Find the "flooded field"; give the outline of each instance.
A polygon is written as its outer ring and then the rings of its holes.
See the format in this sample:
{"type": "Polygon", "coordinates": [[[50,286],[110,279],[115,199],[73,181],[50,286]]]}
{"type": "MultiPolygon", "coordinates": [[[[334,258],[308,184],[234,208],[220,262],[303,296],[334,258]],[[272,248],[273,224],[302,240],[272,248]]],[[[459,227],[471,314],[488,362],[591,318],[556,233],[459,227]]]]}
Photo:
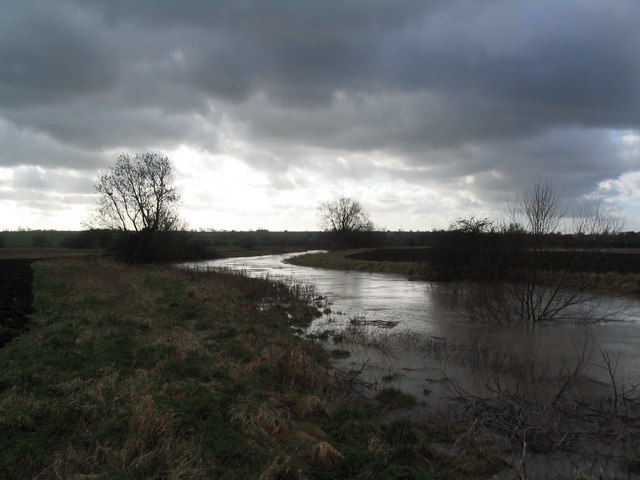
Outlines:
{"type": "Polygon", "coordinates": [[[424,389],[449,394],[433,385],[443,378],[456,379],[458,385],[473,394],[486,393],[493,379],[486,376],[499,374],[510,388],[532,388],[532,394],[545,395],[545,386],[537,385],[534,380],[575,369],[578,363],[585,364],[581,371],[583,389],[596,391],[610,379],[603,354],[616,361],[616,376],[620,384],[635,385],[640,383],[640,301],[632,297],[600,296],[590,307],[589,315],[578,321],[544,322],[533,328],[519,325],[500,325],[472,320],[458,309],[452,285],[445,283],[410,281],[399,275],[339,271],[296,266],[284,263],[289,255],[260,256],[201,262],[196,265],[232,268],[246,271],[250,275],[267,276],[315,285],[319,292],[327,297],[331,311],[315,322],[310,331],[320,334],[327,331],[329,344],[351,350],[351,356],[336,362],[338,366],[352,368],[367,363],[361,372],[372,382],[382,376],[412,393],[421,395],[424,389]],[[345,329],[348,335],[334,336],[345,329]]]}
{"type": "Polygon", "coordinates": [[[313,284],[327,300],[328,310],[307,332],[323,341],[327,349],[334,352],[334,366],[370,394],[386,388],[396,388],[415,396],[420,404],[410,413],[415,419],[445,412],[461,412],[500,433],[503,439],[523,445],[524,451],[514,450],[509,454],[513,465],[501,478],[558,478],[551,475],[573,475],[595,469],[614,472],[600,478],[638,478],[623,467],[624,459],[640,447],[640,424],[638,420],[638,400],[640,380],[640,302],[637,298],[611,295],[594,298],[584,311],[584,318],[540,323],[534,326],[500,325],[470,319],[457,307],[456,293],[451,284],[411,281],[400,275],[337,271],[296,266],[284,263],[288,255],[228,259],[197,263],[199,267],[222,267],[243,270],[248,274],[313,284]],[[529,477],[521,476],[527,458],[529,477]]]}

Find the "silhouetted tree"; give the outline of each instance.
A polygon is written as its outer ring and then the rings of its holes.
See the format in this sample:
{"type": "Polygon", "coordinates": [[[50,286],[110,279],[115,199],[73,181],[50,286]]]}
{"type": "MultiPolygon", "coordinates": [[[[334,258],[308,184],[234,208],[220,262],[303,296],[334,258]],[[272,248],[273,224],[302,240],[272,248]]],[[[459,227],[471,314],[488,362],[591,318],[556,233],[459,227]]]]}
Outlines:
{"type": "Polygon", "coordinates": [[[375,228],[359,201],[343,197],[336,200],[322,203],[319,207],[320,219],[320,225],[323,230],[331,233],[333,238],[333,242],[335,246],[357,247],[367,242],[367,239],[375,228]]]}
{"type": "MultiPolygon", "coordinates": [[[[470,264],[473,275],[469,278],[476,281],[462,285],[470,295],[472,311],[476,317],[501,323],[518,322],[528,324],[570,316],[588,316],[592,312],[585,312],[583,307],[592,297],[589,290],[598,245],[595,243],[589,248],[574,252],[554,250],[552,242],[558,229],[567,221],[567,209],[549,180],[539,179],[511,207],[503,227],[498,231],[490,232],[488,237],[474,249],[470,264]]],[[[575,233],[587,232],[595,238],[617,231],[623,224],[615,218],[604,214],[597,204],[578,209],[582,216],[574,221],[575,233]]]]}
{"type": "Polygon", "coordinates": [[[88,222],[90,227],[118,231],[122,234],[119,242],[115,242],[119,252],[125,260],[131,263],[138,263],[159,260],[151,248],[157,248],[161,243],[157,237],[166,237],[165,233],[179,230],[183,225],[176,210],[179,199],[178,189],[173,184],[173,171],[170,159],[165,155],[150,153],[133,155],[123,154],[118,157],[114,165],[101,173],[94,187],[99,196],[96,211],[92,219],[88,222]]]}
{"type": "Polygon", "coordinates": [[[471,215],[467,217],[461,217],[451,222],[447,231],[441,232],[436,247],[438,252],[431,257],[431,275],[435,279],[444,281],[475,278],[483,272],[478,266],[478,259],[485,257],[484,253],[490,246],[489,234],[491,233],[493,224],[491,220],[471,215]]]}

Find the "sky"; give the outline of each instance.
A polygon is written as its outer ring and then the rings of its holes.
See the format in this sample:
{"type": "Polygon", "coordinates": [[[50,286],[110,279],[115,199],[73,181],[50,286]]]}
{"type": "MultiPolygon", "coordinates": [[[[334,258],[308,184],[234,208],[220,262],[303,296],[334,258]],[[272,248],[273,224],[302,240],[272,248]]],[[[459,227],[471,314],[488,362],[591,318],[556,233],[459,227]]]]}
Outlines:
{"type": "Polygon", "coordinates": [[[539,178],[551,179],[564,202],[600,201],[606,211],[626,218],[625,230],[640,230],[640,4],[637,0],[430,0],[179,1],[175,0],[0,0],[0,229],[81,229],[95,207],[94,183],[100,171],[109,167],[121,153],[157,152],[170,156],[181,193],[180,213],[192,229],[318,230],[318,205],[343,196],[359,200],[376,226],[391,230],[427,230],[446,227],[453,219],[469,215],[496,217],[539,178]]]}

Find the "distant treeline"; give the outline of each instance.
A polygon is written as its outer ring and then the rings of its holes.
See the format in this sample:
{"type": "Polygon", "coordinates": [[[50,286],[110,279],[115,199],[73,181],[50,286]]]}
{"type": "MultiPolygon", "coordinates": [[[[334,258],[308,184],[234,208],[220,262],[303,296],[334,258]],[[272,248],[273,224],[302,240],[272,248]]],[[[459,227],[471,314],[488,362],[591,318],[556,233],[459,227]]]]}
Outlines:
{"type": "MultiPolygon", "coordinates": [[[[216,250],[223,250],[227,248],[240,248],[248,250],[265,246],[287,246],[306,247],[312,249],[325,249],[331,246],[330,236],[327,232],[313,231],[296,232],[292,231],[274,232],[266,230],[254,231],[178,232],[179,243],[188,244],[193,253],[210,257],[215,256],[216,250]]],[[[56,247],[80,249],[112,249],[118,238],[118,233],[104,230],[70,231],[40,230],[0,232],[0,247],[15,248],[33,247],[37,248],[56,247]]],[[[438,231],[400,231],[370,232],[369,236],[361,240],[358,246],[367,247],[404,247],[441,246],[456,242],[461,232],[446,230],[438,231]]],[[[595,238],[588,235],[570,235],[557,233],[548,235],[546,244],[560,248],[573,248],[590,247],[595,243],[604,248],[640,248],[640,233],[631,231],[602,236],[595,238]]]]}

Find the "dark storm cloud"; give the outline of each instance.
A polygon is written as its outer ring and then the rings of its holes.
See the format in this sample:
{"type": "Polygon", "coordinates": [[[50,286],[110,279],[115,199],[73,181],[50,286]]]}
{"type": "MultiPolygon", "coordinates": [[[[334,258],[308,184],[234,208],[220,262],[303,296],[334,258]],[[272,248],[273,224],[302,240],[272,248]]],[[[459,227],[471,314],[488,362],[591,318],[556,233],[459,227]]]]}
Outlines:
{"type": "Polygon", "coordinates": [[[41,132],[45,132],[57,141],[87,149],[99,148],[108,149],[124,148],[134,150],[148,149],[154,147],[159,150],[172,148],[185,142],[215,148],[216,132],[208,132],[207,128],[211,119],[200,118],[196,113],[186,114],[173,114],[165,113],[160,109],[152,107],[127,109],[111,109],[101,104],[97,105],[90,103],[68,106],[62,113],[58,108],[44,107],[9,113],[5,117],[21,128],[31,128],[41,132]]]}
{"type": "Polygon", "coordinates": [[[430,1],[272,2],[150,1],[0,1],[0,133],[7,142],[0,155],[1,165],[62,165],[83,168],[103,162],[107,151],[172,149],[184,144],[213,153],[236,141],[250,146],[242,160],[270,173],[273,185],[284,190],[295,186],[285,175],[290,168],[315,165],[326,174],[359,179],[367,170],[415,183],[428,180],[453,185],[469,174],[475,177],[470,187],[491,200],[539,175],[559,176],[569,183],[567,195],[578,195],[594,188],[600,181],[640,167],[640,159],[624,159],[607,129],[640,129],[640,4],[634,0],[592,1],[430,1]],[[397,159],[393,167],[372,166],[366,154],[397,159]],[[42,145],[55,146],[50,156],[43,155],[42,145]],[[21,132],[15,141],[5,132],[21,132]],[[342,155],[350,164],[334,160],[342,155]]]}
{"type": "Polygon", "coordinates": [[[3,2],[0,6],[0,98],[0,104],[12,107],[20,107],[49,102],[62,102],[78,95],[100,92],[114,87],[117,76],[117,62],[104,31],[93,18],[69,4],[54,2],[39,1],[3,2]]]}

